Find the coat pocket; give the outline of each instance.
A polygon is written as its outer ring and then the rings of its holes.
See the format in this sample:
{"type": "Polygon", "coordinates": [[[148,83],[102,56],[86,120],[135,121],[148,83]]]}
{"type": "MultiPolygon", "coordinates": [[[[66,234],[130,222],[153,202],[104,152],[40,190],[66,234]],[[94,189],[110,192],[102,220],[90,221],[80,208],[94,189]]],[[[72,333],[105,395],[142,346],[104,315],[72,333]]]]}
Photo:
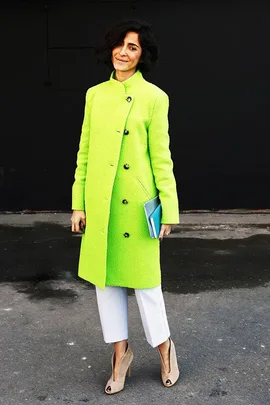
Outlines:
{"type": "Polygon", "coordinates": [[[141,188],[144,192],[148,199],[151,199],[152,198],[150,194],[145,187],[139,178],[136,177],[137,182],[140,186],[141,188]]]}

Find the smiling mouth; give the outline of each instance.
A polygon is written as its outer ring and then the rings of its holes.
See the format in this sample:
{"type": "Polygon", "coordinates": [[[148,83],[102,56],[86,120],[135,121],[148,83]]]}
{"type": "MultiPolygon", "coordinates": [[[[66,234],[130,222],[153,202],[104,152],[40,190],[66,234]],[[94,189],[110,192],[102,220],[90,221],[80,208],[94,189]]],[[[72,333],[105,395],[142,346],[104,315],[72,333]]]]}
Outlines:
{"type": "Polygon", "coordinates": [[[118,61],[123,62],[129,62],[124,60],[123,60],[116,58],[114,58],[118,61]]]}

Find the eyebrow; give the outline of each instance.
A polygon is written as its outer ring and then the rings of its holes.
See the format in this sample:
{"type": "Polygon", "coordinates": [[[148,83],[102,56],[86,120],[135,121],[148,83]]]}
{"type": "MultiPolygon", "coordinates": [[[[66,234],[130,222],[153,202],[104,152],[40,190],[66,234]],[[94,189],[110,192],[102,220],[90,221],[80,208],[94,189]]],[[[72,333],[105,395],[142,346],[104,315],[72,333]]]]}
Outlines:
{"type": "Polygon", "coordinates": [[[139,48],[139,45],[138,45],[134,43],[128,43],[128,45],[135,46],[138,48],[139,48]]]}

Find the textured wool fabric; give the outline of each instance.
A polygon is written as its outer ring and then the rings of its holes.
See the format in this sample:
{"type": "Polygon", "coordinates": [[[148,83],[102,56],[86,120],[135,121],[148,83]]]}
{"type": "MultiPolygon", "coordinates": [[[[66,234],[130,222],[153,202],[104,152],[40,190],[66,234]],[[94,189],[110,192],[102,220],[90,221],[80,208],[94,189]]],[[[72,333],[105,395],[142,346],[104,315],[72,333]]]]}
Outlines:
{"type": "Polygon", "coordinates": [[[179,223],[179,213],[175,179],[173,173],[173,165],[169,148],[168,121],[168,96],[161,89],[145,80],[139,70],[127,80],[122,83],[114,79],[112,74],[109,80],[89,89],[86,94],[85,110],[72,193],[72,210],[86,210],[86,229],[82,238],[79,265],[79,276],[102,289],[106,286],[120,286],[134,288],[156,288],[161,282],[159,250],[159,241],[149,236],[143,205],[147,201],[159,194],[162,207],[162,223],[171,224],[179,223]]]}

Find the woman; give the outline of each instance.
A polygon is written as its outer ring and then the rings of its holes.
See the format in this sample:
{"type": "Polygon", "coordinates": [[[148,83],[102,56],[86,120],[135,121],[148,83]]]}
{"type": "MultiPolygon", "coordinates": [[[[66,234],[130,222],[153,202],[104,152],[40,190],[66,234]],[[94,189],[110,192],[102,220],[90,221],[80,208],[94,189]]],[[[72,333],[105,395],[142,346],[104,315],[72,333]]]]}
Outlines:
{"type": "Polygon", "coordinates": [[[169,147],[168,124],[168,96],[161,89],[143,79],[142,72],[146,71],[157,61],[158,51],[150,25],[136,21],[127,21],[112,27],[106,35],[106,43],[101,52],[103,61],[114,68],[109,80],[87,90],[85,109],[73,188],[72,209],[72,232],[83,232],[79,264],[79,276],[95,285],[100,318],[105,342],[114,344],[114,352],[112,358],[112,374],[104,389],[107,394],[114,394],[124,388],[125,378],[133,358],[133,354],[128,344],[127,307],[127,288],[134,288],[147,340],[154,347],[158,348],[161,361],[161,375],[164,386],[170,387],[178,380],[179,373],[174,345],[170,336],[161,287],[159,241],[170,233],[172,224],[179,223],[179,214],[176,187],[169,147]],[[143,204],[158,194],[160,199],[162,208],[161,230],[158,239],[152,239],[149,235],[143,204]]]}

